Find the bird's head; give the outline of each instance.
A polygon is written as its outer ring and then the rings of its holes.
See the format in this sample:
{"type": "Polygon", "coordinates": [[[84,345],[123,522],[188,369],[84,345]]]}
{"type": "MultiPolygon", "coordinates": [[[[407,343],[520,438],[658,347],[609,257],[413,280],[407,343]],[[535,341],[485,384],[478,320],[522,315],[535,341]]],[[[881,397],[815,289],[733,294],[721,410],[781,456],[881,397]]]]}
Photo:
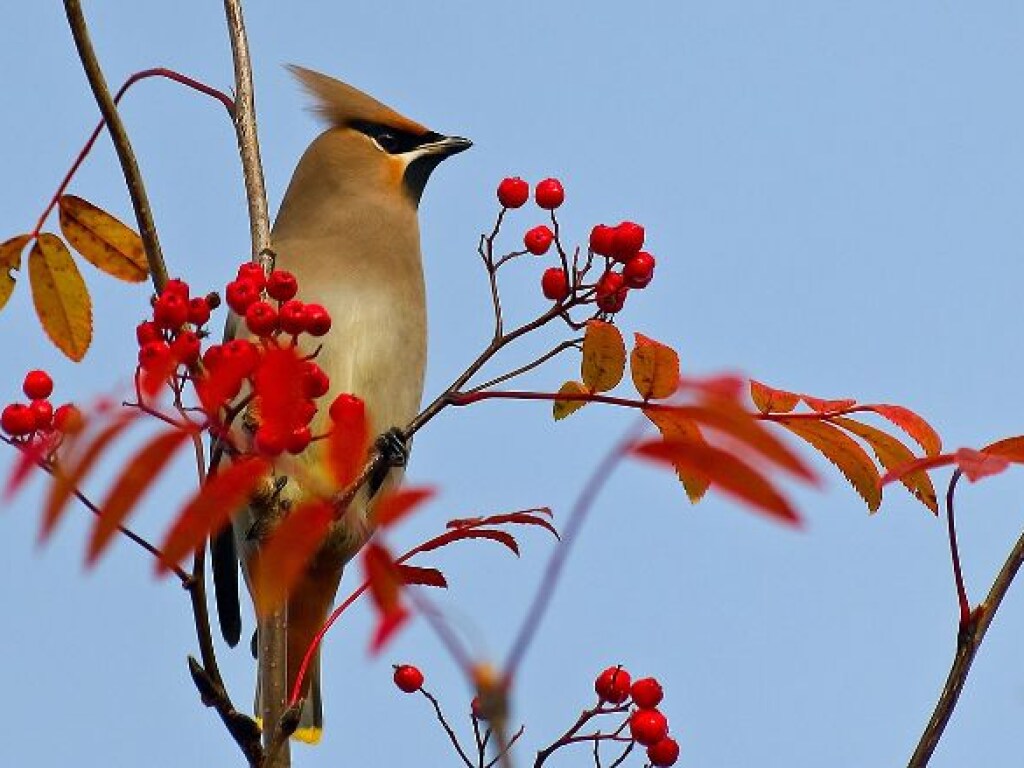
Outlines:
{"type": "Polygon", "coordinates": [[[473,143],[464,138],[439,134],[406,117],[353,87],[318,72],[292,65],[288,68],[316,99],[314,110],[331,126],[318,141],[324,141],[326,160],[336,166],[341,174],[369,183],[381,184],[384,189],[399,187],[413,204],[417,206],[431,172],[441,161],[470,147],[473,143]]]}

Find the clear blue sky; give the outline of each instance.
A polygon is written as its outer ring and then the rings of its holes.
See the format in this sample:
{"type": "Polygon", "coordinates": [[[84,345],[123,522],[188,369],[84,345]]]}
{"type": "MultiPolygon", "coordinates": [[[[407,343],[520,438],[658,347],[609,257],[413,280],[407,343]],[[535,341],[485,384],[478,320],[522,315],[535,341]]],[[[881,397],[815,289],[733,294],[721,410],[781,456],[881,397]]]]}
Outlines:
{"type": "MultiPolygon", "coordinates": [[[[477,146],[439,169],[421,206],[432,334],[428,391],[437,391],[475,354],[489,330],[486,287],[474,253],[477,234],[492,223],[494,185],[505,174],[562,177],[569,195],[562,222],[579,239],[594,222],[634,218],[644,223],[660,266],[653,286],[629,306],[621,325],[676,345],[690,374],[735,369],[780,386],[818,395],[905,404],[929,417],[952,447],[1021,432],[1019,348],[1024,138],[1024,11],[1018,3],[827,2],[636,3],[252,3],[248,14],[271,208],[276,208],[296,158],[318,129],[282,65],[295,62],[340,76],[437,130],[472,137],[477,146]]],[[[528,726],[519,764],[565,728],[590,699],[593,675],[612,662],[662,678],[666,708],[686,766],[879,766],[905,763],[941,687],[954,646],[955,606],[942,524],[899,490],[873,519],[837,474],[824,466],[825,492],[793,491],[808,522],[805,533],[780,529],[714,495],[692,509],[667,474],[633,466],[616,477],[598,504],[519,682],[515,718],[528,726]]],[[[201,708],[183,662],[194,647],[186,598],[171,582],[153,582],[150,562],[124,543],[88,576],[81,566],[88,516],[76,511],[47,548],[36,548],[41,482],[0,514],[3,548],[1,659],[5,659],[0,765],[63,766],[82,758],[111,765],[239,765],[241,759],[214,714],[201,708]]],[[[398,537],[410,546],[453,517],[549,503],[563,519],[588,470],[629,418],[593,407],[555,426],[545,405],[487,404],[442,416],[418,438],[409,477],[441,486],[442,497],[398,537]]],[[[123,110],[147,177],[171,270],[209,290],[223,284],[249,247],[233,134],[218,106],[167,83],[153,82],[128,95],[123,110]]],[[[0,239],[29,229],[97,117],[57,3],[16,3],[5,9],[0,34],[0,91],[6,116],[0,137],[0,239]]],[[[327,732],[319,751],[301,750],[299,765],[452,765],[455,758],[422,699],[400,696],[389,683],[391,662],[415,661],[452,713],[467,711],[469,692],[420,622],[377,660],[365,657],[370,615],[360,609],[333,633],[325,652],[327,732]]],[[[228,88],[229,56],[219,4],[86,4],[96,43],[112,84],[136,70],[162,64],[228,88]]],[[[23,371],[41,365],[55,372],[59,396],[85,400],[125,384],[132,362],[131,336],[147,296],[83,268],[97,299],[95,347],[80,367],[59,359],[36,326],[24,284],[0,317],[5,356],[0,399],[15,398],[23,371]]],[[[1024,699],[1024,600],[1016,589],[995,622],[933,766],[1017,766],[1024,699]]],[[[552,546],[544,536],[529,534],[521,562],[479,544],[438,556],[454,587],[441,601],[479,649],[503,653],[552,546]]],[[[977,600],[1019,532],[1022,476],[1013,473],[960,495],[965,574],[977,600]]],[[[127,218],[130,210],[108,140],[103,138],[72,189],[127,218]]],[[[193,481],[184,463],[147,503],[135,524],[154,535],[193,481]]],[[[246,652],[220,655],[237,702],[248,702],[254,671],[246,652]]],[[[538,308],[537,269],[527,264],[509,284],[511,306],[538,308]]],[[[568,359],[534,378],[536,388],[554,388],[576,371],[568,359]]],[[[515,216],[513,230],[538,223],[533,213],[515,216]]],[[[557,764],[587,764],[583,750],[557,764]]]]}

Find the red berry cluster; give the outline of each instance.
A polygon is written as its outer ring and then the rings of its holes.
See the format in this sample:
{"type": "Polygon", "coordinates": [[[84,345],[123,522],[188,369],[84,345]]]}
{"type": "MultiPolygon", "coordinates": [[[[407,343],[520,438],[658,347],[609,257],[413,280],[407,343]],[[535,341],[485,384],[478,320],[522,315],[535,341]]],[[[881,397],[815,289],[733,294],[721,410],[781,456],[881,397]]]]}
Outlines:
{"type": "Polygon", "coordinates": [[[595,680],[595,690],[601,701],[623,706],[630,699],[636,708],[630,713],[629,724],[630,734],[635,741],[646,747],[651,765],[659,767],[675,765],[679,755],[679,744],[668,735],[668,720],[658,707],[664,696],[662,686],[655,678],[649,677],[633,681],[629,673],[620,666],[606,668],[595,680]]]}
{"type": "Polygon", "coordinates": [[[152,303],[152,318],[139,324],[136,329],[136,338],[139,346],[138,363],[143,371],[162,378],[169,376],[178,365],[190,366],[200,360],[202,329],[210,319],[211,311],[220,304],[217,295],[190,297],[190,286],[184,281],[176,278],[168,281],[161,292],[152,303]]]}
{"type": "Polygon", "coordinates": [[[236,279],[226,286],[226,301],[230,308],[244,319],[250,332],[261,339],[269,339],[283,334],[294,338],[303,333],[316,337],[324,336],[331,328],[331,317],[322,305],[312,303],[306,304],[295,299],[298,291],[298,284],[294,275],[284,270],[274,270],[267,276],[257,263],[244,263],[239,269],[236,279]],[[261,299],[264,291],[269,300],[261,299]]]}
{"type": "Polygon", "coordinates": [[[62,434],[73,433],[81,427],[82,421],[81,414],[74,405],[64,404],[55,409],[49,399],[53,391],[53,380],[47,372],[40,370],[34,370],[27,373],[23,382],[22,390],[25,396],[29,399],[29,403],[12,403],[5,406],[0,414],[0,425],[5,433],[14,438],[23,438],[27,440],[36,435],[62,434]]]}

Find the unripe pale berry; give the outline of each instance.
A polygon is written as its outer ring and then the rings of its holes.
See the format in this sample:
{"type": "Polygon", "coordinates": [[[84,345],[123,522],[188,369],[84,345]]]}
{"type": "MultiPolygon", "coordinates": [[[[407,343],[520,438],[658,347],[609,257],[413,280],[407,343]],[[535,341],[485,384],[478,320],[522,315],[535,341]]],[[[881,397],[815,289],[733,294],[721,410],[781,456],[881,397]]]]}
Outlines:
{"type": "Polygon", "coordinates": [[[260,288],[251,280],[239,279],[229,283],[226,287],[225,298],[228,305],[233,311],[240,315],[244,315],[249,306],[259,300],[260,288]]]}
{"type": "Polygon", "coordinates": [[[45,399],[36,399],[31,402],[29,407],[33,415],[36,430],[49,429],[52,425],[54,410],[51,403],[45,399]]]}
{"type": "Polygon", "coordinates": [[[633,712],[629,721],[630,734],[636,741],[645,746],[653,745],[666,737],[668,730],[668,722],[664,715],[657,709],[641,709],[633,712]]]}
{"type": "Polygon", "coordinates": [[[567,273],[560,267],[553,267],[548,269],[542,274],[541,285],[544,296],[553,301],[563,301],[569,294],[569,283],[567,273]]]}
{"type": "Polygon", "coordinates": [[[663,698],[663,689],[660,683],[654,677],[648,677],[637,680],[633,683],[630,690],[633,701],[640,709],[653,709],[660,703],[663,698]]]}
{"type": "Polygon", "coordinates": [[[22,388],[25,395],[32,399],[44,399],[50,396],[53,390],[53,381],[49,374],[42,370],[32,370],[27,373],[24,379],[22,388]]]}
{"type": "Polygon", "coordinates": [[[289,300],[282,304],[279,311],[279,321],[281,329],[286,333],[293,336],[302,333],[305,327],[305,306],[302,302],[295,300],[289,300]]]}
{"type": "Polygon", "coordinates": [[[644,242],[645,232],[642,226],[634,222],[624,221],[615,227],[610,255],[618,261],[625,263],[640,251],[644,242]]]}
{"type": "Polygon", "coordinates": [[[266,290],[268,294],[272,299],[283,302],[293,299],[297,293],[298,289],[297,280],[293,274],[284,270],[275,270],[271,272],[266,281],[266,290]]]}
{"type": "Polygon", "coordinates": [[[612,246],[615,232],[615,228],[602,224],[598,224],[592,228],[589,240],[589,244],[590,250],[599,255],[607,256],[611,256],[612,252],[612,246]]]}
{"type": "Polygon", "coordinates": [[[30,407],[19,403],[14,403],[6,406],[0,414],[0,427],[8,434],[14,436],[22,436],[30,434],[35,428],[35,417],[30,407]]]}
{"type": "Polygon", "coordinates": [[[518,177],[509,177],[502,180],[497,189],[497,196],[499,201],[503,207],[515,209],[524,205],[528,199],[529,195],[529,184],[524,180],[518,177]]]}
{"type": "Polygon", "coordinates": [[[550,228],[545,225],[539,225],[527,231],[524,237],[524,247],[531,253],[535,255],[542,255],[548,251],[554,239],[554,235],[550,228]]]}
{"type": "Polygon", "coordinates": [[[655,260],[652,255],[644,251],[640,251],[627,262],[622,270],[626,285],[631,288],[642,289],[650,283],[654,274],[655,260]]]}
{"type": "Polygon", "coordinates": [[[424,677],[421,671],[417,667],[410,665],[400,665],[395,667],[394,674],[394,681],[397,687],[402,691],[406,693],[413,693],[417,691],[421,688],[424,681],[424,677]]]}
{"type": "Polygon", "coordinates": [[[559,180],[552,178],[548,178],[538,183],[535,192],[535,199],[538,206],[545,209],[552,210],[557,208],[563,203],[565,195],[563,187],[559,180]]]}
{"type": "Polygon", "coordinates": [[[324,335],[330,330],[332,323],[332,319],[326,308],[319,304],[305,304],[303,312],[303,330],[312,336],[316,337],[320,337],[324,335]]]}
{"type": "Polygon", "coordinates": [[[278,328],[278,313],[272,305],[265,301],[256,301],[247,308],[245,314],[246,325],[251,332],[257,336],[264,337],[272,335],[278,328]]]}
{"type": "Polygon", "coordinates": [[[624,669],[620,667],[608,667],[595,680],[595,691],[602,701],[606,701],[613,704],[620,704],[628,698],[630,689],[631,679],[630,674],[624,669]]]}
{"type": "Polygon", "coordinates": [[[677,762],[679,756],[680,750],[678,743],[670,737],[666,737],[647,747],[647,754],[650,761],[655,768],[667,768],[673,765],[677,762]]]}

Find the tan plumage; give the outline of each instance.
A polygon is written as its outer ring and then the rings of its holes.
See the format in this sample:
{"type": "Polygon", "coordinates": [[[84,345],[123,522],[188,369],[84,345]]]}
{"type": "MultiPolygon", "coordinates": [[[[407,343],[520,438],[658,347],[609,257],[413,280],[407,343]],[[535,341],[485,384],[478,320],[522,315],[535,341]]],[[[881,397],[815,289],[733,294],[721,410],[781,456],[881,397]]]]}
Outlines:
{"type": "MultiPolygon", "coordinates": [[[[300,160],[282,202],[271,236],[277,266],[297,275],[301,300],[323,304],[333,317],[333,327],[316,360],[332,380],[329,398],[346,391],[364,399],[374,435],[408,424],[420,406],[426,357],[426,308],[417,214],[419,196],[430,172],[443,158],[469,147],[468,140],[439,136],[350,86],[313,71],[293,66],[291,70],[316,99],[315,111],[328,121],[328,128],[311,143],[300,160]]],[[[289,601],[288,655],[289,687],[305,651],[330,609],[345,564],[368,536],[375,489],[363,489],[344,523],[336,524],[289,601]]],[[[309,741],[318,738],[320,725],[319,668],[315,669],[302,724],[309,741]]],[[[243,515],[234,527],[243,565],[259,544],[251,535],[252,520],[243,515]]],[[[327,429],[325,408],[312,424],[314,435],[327,429]]],[[[222,594],[218,577],[218,604],[222,617],[232,609],[222,594]]],[[[399,482],[400,472],[394,469],[382,483],[385,488],[399,482]]],[[[301,497],[301,490],[290,482],[285,495],[301,497]]],[[[303,457],[316,462],[315,443],[303,457]]],[[[215,563],[215,574],[225,566],[215,563]]]]}

